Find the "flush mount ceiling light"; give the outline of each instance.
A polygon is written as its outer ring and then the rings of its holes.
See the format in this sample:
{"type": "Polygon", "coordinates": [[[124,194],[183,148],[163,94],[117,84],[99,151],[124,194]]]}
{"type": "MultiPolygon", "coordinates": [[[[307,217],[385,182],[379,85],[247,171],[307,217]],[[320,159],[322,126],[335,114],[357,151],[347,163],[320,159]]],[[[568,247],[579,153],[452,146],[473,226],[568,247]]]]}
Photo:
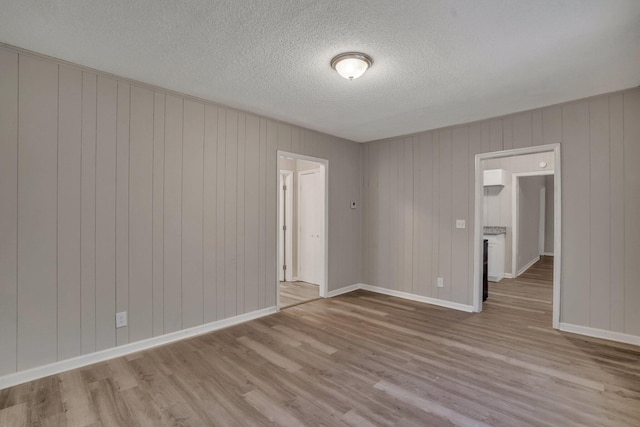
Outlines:
{"type": "Polygon", "coordinates": [[[339,75],[346,79],[352,80],[362,76],[367,69],[372,65],[373,61],[371,57],[363,53],[355,52],[347,52],[335,56],[331,61],[331,66],[337,71],[339,75]]]}

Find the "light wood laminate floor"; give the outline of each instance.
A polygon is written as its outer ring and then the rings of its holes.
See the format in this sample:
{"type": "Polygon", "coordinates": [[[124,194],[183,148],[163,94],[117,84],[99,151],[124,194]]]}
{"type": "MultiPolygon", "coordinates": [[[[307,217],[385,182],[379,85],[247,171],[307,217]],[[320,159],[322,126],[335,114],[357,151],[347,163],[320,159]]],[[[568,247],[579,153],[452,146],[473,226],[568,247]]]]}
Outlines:
{"type": "Polygon", "coordinates": [[[280,308],[285,308],[313,300],[319,298],[319,286],[301,281],[297,281],[295,282],[279,282],[280,300],[280,308]]]}
{"type": "MultiPolygon", "coordinates": [[[[640,348],[551,330],[551,284],[533,270],[519,279],[492,284],[484,312],[472,314],[362,291],[299,305],[270,316],[199,337],[76,370],[0,391],[0,425],[138,426],[267,425],[385,426],[497,425],[506,426],[640,426],[640,348]]],[[[538,269],[548,269],[543,260],[538,269]]]]}

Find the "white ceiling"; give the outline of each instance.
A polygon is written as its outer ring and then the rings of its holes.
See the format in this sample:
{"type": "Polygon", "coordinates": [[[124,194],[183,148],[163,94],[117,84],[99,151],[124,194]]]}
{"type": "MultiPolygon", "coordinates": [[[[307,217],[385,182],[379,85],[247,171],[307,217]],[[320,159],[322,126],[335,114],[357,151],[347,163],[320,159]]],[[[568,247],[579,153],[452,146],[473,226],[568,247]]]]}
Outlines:
{"type": "Polygon", "coordinates": [[[0,41],[76,63],[361,142],[395,136],[529,109],[640,85],[640,0],[489,0],[475,1],[377,0],[190,0],[0,0],[0,41]],[[343,80],[329,66],[332,56],[353,49],[373,56],[374,65],[362,78],[352,81],[343,80]]]}

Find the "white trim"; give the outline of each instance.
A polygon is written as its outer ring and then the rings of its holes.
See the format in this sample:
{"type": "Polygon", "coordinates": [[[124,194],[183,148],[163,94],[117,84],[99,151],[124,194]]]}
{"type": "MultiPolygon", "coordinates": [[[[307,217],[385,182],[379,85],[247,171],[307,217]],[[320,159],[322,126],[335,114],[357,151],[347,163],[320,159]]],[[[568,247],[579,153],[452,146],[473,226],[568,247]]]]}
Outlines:
{"type": "Polygon", "coordinates": [[[517,276],[515,277],[519,276],[532,266],[541,259],[539,255],[535,257],[530,261],[521,269],[517,272],[517,276]]]}
{"type": "Polygon", "coordinates": [[[549,256],[553,257],[554,255],[554,253],[552,252],[544,252],[543,255],[545,256],[549,256]]]}
{"type": "Polygon", "coordinates": [[[62,372],[137,352],[211,332],[269,315],[276,312],[276,307],[274,306],[232,317],[147,339],[100,351],[56,362],[11,374],[0,376],[0,390],[62,372]]]}
{"type": "Polygon", "coordinates": [[[548,152],[554,152],[554,254],[553,293],[553,328],[558,329],[560,324],[561,272],[561,217],[561,182],[562,176],[561,172],[560,143],[549,144],[475,155],[475,194],[474,241],[475,245],[473,275],[473,312],[482,312],[482,247],[483,201],[484,197],[483,190],[483,178],[482,161],[488,159],[508,157],[520,155],[548,152]]]}
{"type": "Polygon", "coordinates": [[[539,235],[538,254],[540,255],[544,254],[545,243],[546,213],[546,189],[544,185],[540,188],[539,215],[539,235]]]}
{"type": "Polygon", "coordinates": [[[416,301],[457,310],[468,312],[473,312],[473,306],[434,298],[427,297],[405,292],[370,285],[362,283],[357,283],[329,292],[328,297],[335,297],[346,293],[355,291],[360,289],[381,294],[397,297],[409,300],[416,301]]]}
{"type": "Polygon", "coordinates": [[[640,346],[640,336],[633,335],[617,332],[594,328],[564,323],[560,323],[559,328],[562,331],[603,339],[625,343],[640,346]]]}
{"type": "Polygon", "coordinates": [[[427,297],[405,292],[364,284],[360,284],[360,289],[387,295],[406,299],[443,307],[468,312],[473,312],[473,306],[434,298],[427,297]]]}
{"type": "Polygon", "coordinates": [[[508,278],[509,279],[513,278],[513,275],[510,273],[504,273],[504,278],[508,278]]]}
{"type": "Polygon", "coordinates": [[[361,289],[363,284],[359,283],[355,284],[344,287],[328,292],[327,297],[330,298],[334,297],[361,289]]]}
{"type": "MultiPolygon", "coordinates": [[[[323,298],[328,298],[328,289],[329,267],[328,262],[329,256],[328,252],[329,244],[329,161],[325,159],[281,150],[277,150],[276,155],[276,162],[281,157],[286,157],[315,162],[321,164],[324,168],[324,193],[325,197],[324,204],[324,258],[323,280],[319,287],[319,296],[323,298]]],[[[279,286],[276,286],[276,310],[280,311],[279,292],[279,286]]],[[[276,239],[276,254],[280,254],[279,239],[276,239]]],[[[277,267],[276,272],[274,277],[275,283],[279,283],[278,277],[277,267]]],[[[278,190],[277,195],[277,206],[279,206],[279,197],[280,192],[278,190]]],[[[279,180],[279,173],[276,173],[276,180],[279,180]]],[[[278,217],[276,211],[276,223],[278,217]]],[[[275,226],[277,227],[277,222],[275,226]]]]}
{"type": "MultiPolygon", "coordinates": [[[[554,170],[542,170],[544,171],[522,172],[512,173],[512,267],[511,272],[518,272],[515,276],[516,279],[519,274],[520,276],[522,270],[517,269],[518,230],[519,216],[519,194],[520,196],[519,187],[520,187],[519,178],[524,177],[554,175],[554,170]]],[[[543,234],[544,230],[542,230],[543,234]]]]}

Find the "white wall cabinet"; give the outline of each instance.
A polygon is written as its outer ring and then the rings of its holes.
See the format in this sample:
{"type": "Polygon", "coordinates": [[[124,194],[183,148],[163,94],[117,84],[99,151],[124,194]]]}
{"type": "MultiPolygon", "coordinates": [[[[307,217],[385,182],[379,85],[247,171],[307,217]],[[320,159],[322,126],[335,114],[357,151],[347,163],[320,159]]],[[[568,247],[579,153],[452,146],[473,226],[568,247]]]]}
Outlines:
{"type": "Polygon", "coordinates": [[[497,282],[503,279],[505,274],[505,234],[500,234],[496,235],[484,235],[484,239],[488,239],[488,280],[492,282],[497,282]]]}
{"type": "Polygon", "coordinates": [[[491,169],[484,171],[483,184],[485,186],[505,186],[509,174],[507,170],[501,169],[491,169]]]}

